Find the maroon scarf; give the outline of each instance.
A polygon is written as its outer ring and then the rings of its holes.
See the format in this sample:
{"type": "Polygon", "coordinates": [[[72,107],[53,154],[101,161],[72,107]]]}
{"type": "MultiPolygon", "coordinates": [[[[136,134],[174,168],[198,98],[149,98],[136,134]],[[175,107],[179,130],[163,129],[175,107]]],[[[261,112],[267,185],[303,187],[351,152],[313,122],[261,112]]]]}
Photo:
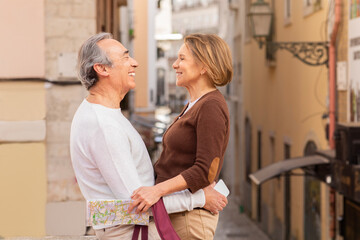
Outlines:
{"type": "MultiPolygon", "coordinates": [[[[152,206],[152,211],[156,227],[159,234],[162,240],[181,240],[174,229],[171,223],[171,221],[168,215],[164,205],[163,200],[161,197],[160,200],[152,206]]],[[[148,238],[148,226],[139,225],[135,225],[132,240],[138,240],[138,237],[141,230],[142,232],[142,236],[141,240],[147,240],[148,238]]]]}

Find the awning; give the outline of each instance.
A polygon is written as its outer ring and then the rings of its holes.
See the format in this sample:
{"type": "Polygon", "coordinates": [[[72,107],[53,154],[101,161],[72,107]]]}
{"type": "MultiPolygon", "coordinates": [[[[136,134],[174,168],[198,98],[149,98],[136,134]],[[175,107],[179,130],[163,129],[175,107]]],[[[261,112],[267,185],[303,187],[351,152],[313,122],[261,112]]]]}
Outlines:
{"type": "Polygon", "coordinates": [[[314,165],[328,164],[330,163],[329,159],[319,155],[310,155],[312,156],[307,156],[295,158],[287,159],[280,162],[275,163],[265,167],[249,175],[249,177],[255,184],[259,185],[266,181],[271,179],[285,172],[295,169],[309,166],[314,165]]]}

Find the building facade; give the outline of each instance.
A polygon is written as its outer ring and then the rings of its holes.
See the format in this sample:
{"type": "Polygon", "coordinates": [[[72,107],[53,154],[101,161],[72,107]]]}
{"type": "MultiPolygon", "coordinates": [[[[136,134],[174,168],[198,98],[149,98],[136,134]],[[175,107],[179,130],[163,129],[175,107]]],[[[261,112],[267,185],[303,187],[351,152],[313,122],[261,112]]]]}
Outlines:
{"type": "MultiPolygon", "coordinates": [[[[360,207],[358,197],[358,158],[359,154],[356,139],[360,138],[358,118],[359,106],[358,76],[359,36],[359,7],[357,1],[323,1],[319,0],[305,1],[267,1],[273,12],[272,33],[268,40],[278,46],[282,42],[324,42],[328,48],[328,63],[317,67],[304,64],[294,56],[302,51],[293,52],[282,49],[272,52],[271,48],[265,45],[261,48],[252,36],[252,29],[249,20],[250,7],[256,2],[230,0],[229,4],[230,16],[229,25],[233,26],[231,33],[226,35],[233,41],[234,57],[234,66],[239,60],[239,68],[241,103],[240,125],[243,129],[240,139],[235,141],[240,142],[239,164],[241,169],[238,173],[239,199],[240,208],[252,217],[272,239],[358,239],[360,235],[355,219],[360,215],[360,207]],[[334,148],[334,136],[337,150],[326,156],[326,167],[300,168],[290,171],[285,170],[286,161],[292,162],[296,156],[302,161],[307,161],[315,152],[334,148]],[[254,175],[268,171],[271,168],[284,167],[284,170],[260,183],[254,175]],[[332,124],[336,125],[335,136],[331,130],[332,124]]],[[[292,44],[291,50],[296,50],[296,45],[292,44]]]]}
{"type": "MultiPolygon", "coordinates": [[[[272,239],[330,239],[330,188],[324,183],[315,178],[304,176],[304,172],[298,169],[270,180],[260,185],[256,185],[249,177],[251,173],[270,165],[288,159],[313,154],[315,150],[325,149],[329,148],[327,136],[329,86],[328,81],[328,67],[324,65],[314,67],[303,63],[289,52],[284,50],[278,50],[273,54],[268,54],[266,46],[259,48],[259,43],[252,38],[252,30],[248,16],[252,2],[248,0],[241,1],[231,0],[229,6],[234,19],[239,25],[233,24],[233,37],[235,68],[239,73],[241,98],[241,112],[239,125],[242,129],[240,139],[236,140],[241,144],[239,155],[240,172],[238,180],[239,203],[242,209],[252,217],[272,239]]],[[[327,1],[285,1],[276,0],[268,2],[273,12],[272,33],[271,37],[273,42],[329,42],[328,32],[329,27],[328,18],[328,13],[333,11],[327,1]]]]}

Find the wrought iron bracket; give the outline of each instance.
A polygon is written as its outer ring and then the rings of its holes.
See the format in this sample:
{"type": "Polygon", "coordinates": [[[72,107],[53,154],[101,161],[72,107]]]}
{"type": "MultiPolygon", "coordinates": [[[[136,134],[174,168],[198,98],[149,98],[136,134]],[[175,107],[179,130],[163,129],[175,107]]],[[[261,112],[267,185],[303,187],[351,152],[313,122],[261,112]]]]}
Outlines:
{"type": "Polygon", "coordinates": [[[268,53],[273,55],[279,49],[283,49],[289,51],[293,56],[297,58],[304,63],[313,66],[328,65],[328,42],[270,42],[266,41],[266,46],[268,53]]]}

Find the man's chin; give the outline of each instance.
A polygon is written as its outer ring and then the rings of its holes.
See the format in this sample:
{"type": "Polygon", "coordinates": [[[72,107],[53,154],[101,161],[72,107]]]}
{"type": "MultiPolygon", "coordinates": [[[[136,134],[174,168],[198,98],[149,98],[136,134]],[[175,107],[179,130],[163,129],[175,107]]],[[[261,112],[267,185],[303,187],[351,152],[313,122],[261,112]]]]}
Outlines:
{"type": "Polygon", "coordinates": [[[130,85],[130,90],[134,89],[136,86],[135,82],[134,84],[130,85]]]}

